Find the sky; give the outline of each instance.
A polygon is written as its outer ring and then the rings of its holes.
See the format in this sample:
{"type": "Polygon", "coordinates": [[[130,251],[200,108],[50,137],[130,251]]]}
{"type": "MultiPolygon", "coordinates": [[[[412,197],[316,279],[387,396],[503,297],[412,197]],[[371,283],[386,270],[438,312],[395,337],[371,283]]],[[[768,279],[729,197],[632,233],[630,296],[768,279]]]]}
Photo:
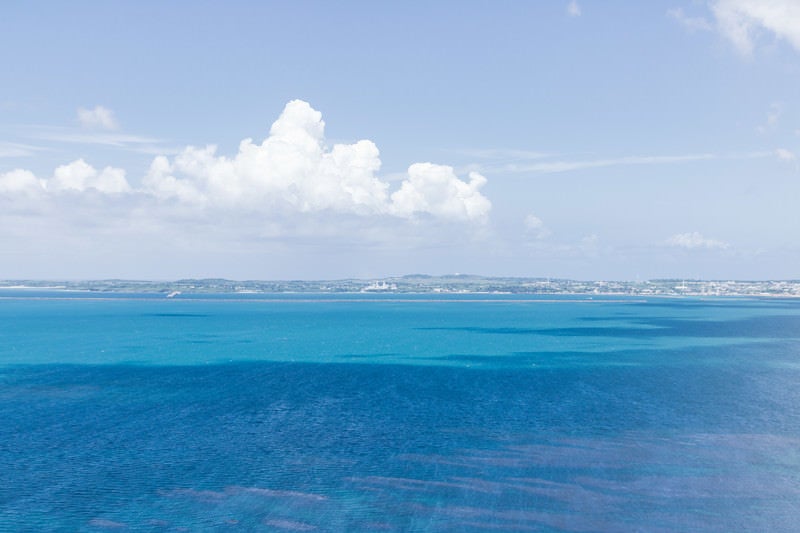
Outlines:
{"type": "Polygon", "coordinates": [[[603,0],[383,2],[276,1],[72,2],[10,0],[0,5],[0,279],[169,279],[211,277],[238,279],[305,279],[372,278],[416,273],[629,280],[665,278],[744,279],[799,279],[800,267],[800,3],[795,0],[603,0]]]}

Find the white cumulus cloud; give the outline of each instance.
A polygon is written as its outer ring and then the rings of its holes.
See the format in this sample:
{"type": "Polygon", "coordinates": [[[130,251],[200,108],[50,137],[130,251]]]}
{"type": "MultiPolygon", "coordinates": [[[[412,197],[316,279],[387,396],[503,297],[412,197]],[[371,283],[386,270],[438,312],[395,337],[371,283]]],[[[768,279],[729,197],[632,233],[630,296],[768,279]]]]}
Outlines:
{"type": "Polygon", "coordinates": [[[478,191],[486,184],[486,178],[474,171],[469,174],[470,182],[464,182],[457,177],[452,167],[427,163],[418,163],[411,166],[408,171],[408,178],[402,184],[399,190],[391,195],[390,213],[409,218],[416,213],[426,213],[447,219],[483,221],[488,215],[492,204],[478,191]]]}
{"type": "Polygon", "coordinates": [[[91,190],[109,194],[128,193],[132,190],[125,176],[125,171],[121,169],[112,167],[106,167],[99,171],[87,163],[81,158],[68,164],[62,165],[56,168],[51,179],[38,179],[32,172],[22,169],[16,169],[6,173],[0,174],[0,194],[11,196],[18,194],[56,194],[67,191],[82,193],[91,190]]]}
{"type": "Polygon", "coordinates": [[[111,110],[103,106],[98,105],[91,109],[81,108],[77,109],[78,120],[82,127],[97,129],[113,130],[118,128],[118,124],[111,110]]]}
{"type": "Polygon", "coordinates": [[[688,249],[725,249],[729,247],[728,243],[704,237],[700,232],[687,232],[689,233],[675,234],[666,241],[668,245],[688,249]]]}
{"type": "MultiPolygon", "coordinates": [[[[231,276],[273,278],[318,276],[322,269],[330,276],[371,276],[371,259],[397,268],[428,269],[433,263],[420,262],[414,251],[423,249],[453,264],[460,260],[452,251],[482,249],[491,233],[488,218],[492,205],[482,192],[486,179],[478,173],[461,174],[449,166],[427,162],[411,164],[407,171],[390,177],[380,174],[381,162],[377,146],[370,140],[327,144],[323,116],[307,103],[297,100],[288,103],[263,140],[246,139],[228,154],[212,146],[184,148],[154,157],[147,171],[130,179],[119,165],[92,165],[93,161],[72,157],[49,173],[19,169],[0,171],[0,253],[20,259],[16,266],[28,276],[52,277],[71,276],[123,277],[208,276],[224,272],[231,276]]],[[[64,135],[64,142],[88,142],[127,146],[139,143],[115,132],[53,130],[42,134],[64,135]]]]}
{"type": "MultiPolygon", "coordinates": [[[[118,228],[122,226],[151,235],[171,234],[182,235],[203,228],[218,228],[226,243],[231,238],[329,240],[337,235],[357,242],[382,243],[419,230],[417,224],[397,224],[402,219],[430,222],[429,230],[445,232],[452,241],[456,226],[472,226],[471,238],[483,234],[492,203],[480,192],[487,179],[474,171],[462,179],[451,166],[415,162],[396,182],[379,177],[381,163],[377,146],[369,140],[329,145],[325,142],[323,116],[304,101],[289,102],[262,142],[244,139],[232,155],[220,154],[215,146],[186,147],[170,157],[162,155],[155,157],[145,175],[129,183],[125,170],[114,166],[95,167],[81,158],[57,167],[48,178],[21,168],[0,174],[0,227],[13,223],[2,218],[13,210],[16,216],[38,217],[38,223],[70,234],[74,225],[118,228]]],[[[17,228],[31,227],[33,217],[26,225],[13,221],[17,228]]]]}
{"type": "Polygon", "coordinates": [[[320,212],[325,211],[363,215],[391,215],[406,217],[424,214],[451,220],[484,221],[491,207],[489,200],[478,191],[487,180],[476,172],[469,175],[469,181],[460,180],[451,167],[429,163],[412,164],[398,190],[389,196],[389,184],[376,176],[381,164],[378,148],[368,139],[349,144],[335,144],[330,148],[325,144],[323,116],[306,102],[295,100],[288,103],[279,118],[273,123],[268,137],[260,144],[245,138],[234,157],[218,156],[216,147],[211,145],[204,148],[188,147],[171,160],[165,157],[156,157],[143,183],[146,191],[164,200],[171,199],[196,205],[282,212],[320,212]]]}
{"type": "Polygon", "coordinates": [[[800,51],[800,3],[796,0],[715,0],[710,5],[720,31],[735,47],[743,56],[750,56],[760,35],[769,33],[779,39],[785,40],[798,51],[800,51]]]}
{"type": "Polygon", "coordinates": [[[769,109],[766,115],[764,123],[756,127],[756,131],[760,134],[765,134],[777,129],[781,118],[783,114],[783,104],[780,102],[774,102],[770,104],[769,109]]]}
{"type": "Polygon", "coordinates": [[[530,213],[524,218],[524,225],[527,233],[538,239],[543,239],[551,235],[551,233],[542,220],[534,214],[530,213]]]}
{"type": "Polygon", "coordinates": [[[44,191],[44,185],[34,174],[29,171],[21,169],[14,170],[0,174],[0,194],[20,194],[33,195],[44,191]]]}
{"type": "Polygon", "coordinates": [[[97,170],[81,158],[66,165],[59,166],[55,171],[53,177],[45,182],[47,190],[58,191],[64,191],[69,190],[81,192],[91,189],[106,193],[129,193],[131,189],[125,177],[125,171],[119,168],[107,167],[101,171],[97,170]]]}

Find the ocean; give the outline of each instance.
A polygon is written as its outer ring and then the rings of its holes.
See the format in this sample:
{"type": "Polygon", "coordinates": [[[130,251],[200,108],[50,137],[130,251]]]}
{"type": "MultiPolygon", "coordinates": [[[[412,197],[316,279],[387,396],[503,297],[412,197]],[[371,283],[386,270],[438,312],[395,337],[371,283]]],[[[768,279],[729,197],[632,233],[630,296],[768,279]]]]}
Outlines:
{"type": "Polygon", "coordinates": [[[800,300],[739,298],[546,297],[502,295],[188,295],[108,294],[4,289],[0,293],[0,531],[590,531],[796,531],[800,520],[800,300]]]}

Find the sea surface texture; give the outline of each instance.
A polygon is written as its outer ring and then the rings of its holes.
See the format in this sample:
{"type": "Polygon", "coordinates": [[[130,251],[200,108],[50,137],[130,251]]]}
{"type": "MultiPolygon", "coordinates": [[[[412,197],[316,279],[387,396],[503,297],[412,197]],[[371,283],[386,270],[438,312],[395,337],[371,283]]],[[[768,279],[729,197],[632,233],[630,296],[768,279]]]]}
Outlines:
{"type": "Polygon", "coordinates": [[[437,531],[797,531],[800,520],[800,301],[775,299],[559,298],[501,296],[300,295],[156,296],[6,290],[0,293],[0,531],[437,531]]]}

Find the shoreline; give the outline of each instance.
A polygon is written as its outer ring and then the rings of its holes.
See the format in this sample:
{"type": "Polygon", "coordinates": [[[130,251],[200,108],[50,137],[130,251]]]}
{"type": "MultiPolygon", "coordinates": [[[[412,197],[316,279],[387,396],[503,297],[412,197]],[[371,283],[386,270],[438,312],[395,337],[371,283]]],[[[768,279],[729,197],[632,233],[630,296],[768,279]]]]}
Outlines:
{"type": "Polygon", "coordinates": [[[256,298],[267,295],[352,296],[357,295],[386,296],[421,295],[428,297],[490,296],[507,297],[521,296],[542,297],[629,297],[710,298],[733,297],[768,298],[800,298],[800,280],[689,280],[667,279],[643,281],[586,281],[561,279],[466,276],[462,275],[445,276],[413,275],[375,279],[305,280],[263,280],[185,279],[170,281],[127,280],[117,279],[95,280],[43,280],[26,279],[0,280],[0,291],[16,296],[39,291],[59,293],[102,294],[133,294],[163,296],[172,299],[184,299],[204,295],[227,295],[241,299],[256,298]]]}

